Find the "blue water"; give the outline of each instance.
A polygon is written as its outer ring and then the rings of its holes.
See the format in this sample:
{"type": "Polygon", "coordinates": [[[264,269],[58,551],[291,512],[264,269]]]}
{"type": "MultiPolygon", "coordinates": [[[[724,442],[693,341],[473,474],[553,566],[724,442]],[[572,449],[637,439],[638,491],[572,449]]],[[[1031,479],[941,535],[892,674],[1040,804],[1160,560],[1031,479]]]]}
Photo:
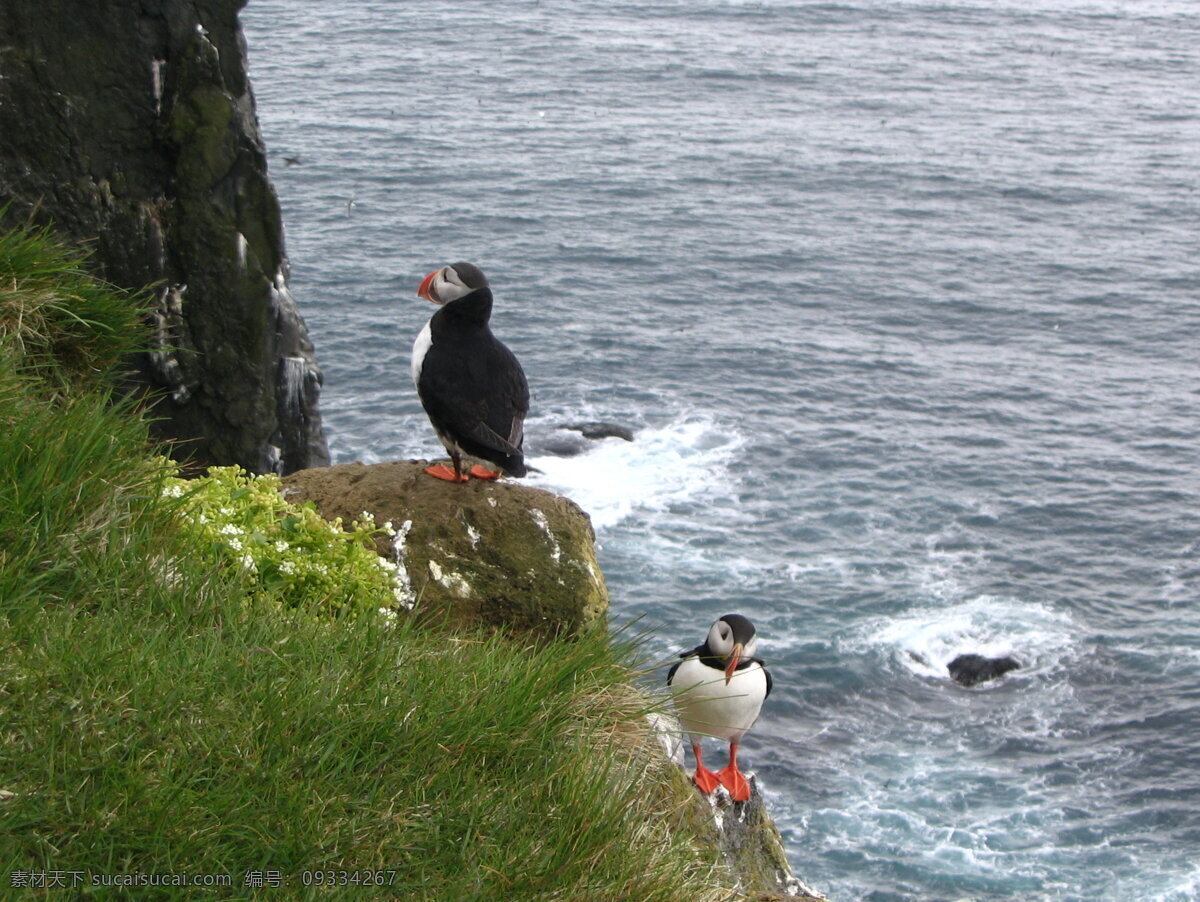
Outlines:
{"type": "Polygon", "coordinates": [[[764,783],[797,873],[835,899],[1189,899],[1200,897],[1200,8],[1191,0],[1019,0],[791,2],[556,0],[511,3],[253,0],[243,13],[261,122],[286,223],[292,282],[326,375],[323,410],[337,461],[430,457],[441,453],[408,380],[409,347],[431,309],[413,295],[425,272],[462,258],[484,267],[498,297],[493,328],[520,356],[535,394],[526,439],[541,484],[575,497],[594,517],[617,623],[640,616],[662,658],[697,644],[713,617],[737,610],[755,619],[777,686],[742,756],[764,783]],[[1024,665],[1000,682],[969,690],[948,681],[943,665],[959,652],[1013,653],[1024,665]],[[607,419],[635,426],[638,440],[605,439],[579,458],[547,454],[561,422],[607,419]]]}

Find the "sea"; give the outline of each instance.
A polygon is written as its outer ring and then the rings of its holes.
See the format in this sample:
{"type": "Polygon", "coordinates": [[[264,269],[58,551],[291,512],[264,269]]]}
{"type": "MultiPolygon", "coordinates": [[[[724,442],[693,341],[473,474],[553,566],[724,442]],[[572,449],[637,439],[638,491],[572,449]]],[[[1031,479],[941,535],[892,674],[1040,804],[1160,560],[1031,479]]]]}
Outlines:
{"type": "Polygon", "coordinates": [[[335,462],[441,457],[409,377],[410,345],[433,309],[414,294],[424,274],[459,259],[480,265],[496,293],[493,330],[521,359],[533,392],[525,449],[537,472],[527,482],[571,496],[593,518],[617,630],[642,634],[648,665],[660,666],[701,641],[715,617],[737,611],[754,620],[775,687],[739,758],[760,780],[798,876],[834,900],[1190,900],[1200,898],[1200,4],[1193,0],[422,0],[252,0],[240,14],[271,175],[282,205],[292,285],[324,372],[322,411],[335,462]],[[959,653],[1014,656],[1020,669],[970,689],[949,680],[946,664],[959,653]],[[593,420],[627,426],[635,437],[589,440],[564,427],[593,420]]]}

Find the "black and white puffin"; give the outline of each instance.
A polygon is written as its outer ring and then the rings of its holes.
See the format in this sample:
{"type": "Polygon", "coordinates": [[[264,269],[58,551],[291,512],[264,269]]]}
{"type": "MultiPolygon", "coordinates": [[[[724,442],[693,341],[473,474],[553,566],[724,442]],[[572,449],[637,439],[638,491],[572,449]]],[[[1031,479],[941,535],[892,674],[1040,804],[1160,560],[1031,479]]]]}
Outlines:
{"type": "Polygon", "coordinates": [[[668,686],[675,690],[674,702],[683,730],[689,734],[696,763],[694,783],[707,795],[723,784],[735,802],[750,799],[750,785],[736,765],[739,742],[757,719],[762,705],[772,688],[772,680],[761,659],[754,657],[757,646],[756,630],[750,620],[740,614],[728,614],[718,619],[709,630],[705,643],[680,655],[683,660],[674,664],[667,677],[668,686]],[[729,741],[729,763],[723,770],[714,773],[702,765],[701,736],[712,736],[729,741]]]}
{"type": "Polygon", "coordinates": [[[529,405],[529,392],[525,374],[513,353],[493,335],[488,325],[494,300],[484,273],[472,263],[458,262],[429,273],[420,284],[416,295],[440,306],[413,343],[412,374],[419,398],[437,434],[452,459],[453,469],[437,463],[424,471],[437,478],[453,482],[467,482],[470,476],[494,480],[502,474],[519,477],[528,473],[523,457],[523,424],[529,405]],[[463,455],[482,459],[498,467],[499,473],[475,464],[465,471],[461,468],[463,455]]]}

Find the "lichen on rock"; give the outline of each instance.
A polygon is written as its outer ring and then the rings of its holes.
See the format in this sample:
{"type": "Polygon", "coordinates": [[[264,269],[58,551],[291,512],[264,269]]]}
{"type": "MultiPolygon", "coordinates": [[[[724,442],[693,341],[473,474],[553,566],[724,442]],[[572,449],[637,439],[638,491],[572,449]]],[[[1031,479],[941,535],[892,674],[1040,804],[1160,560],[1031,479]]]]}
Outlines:
{"type": "Polygon", "coordinates": [[[424,462],[405,461],[366,465],[357,463],[299,471],[283,480],[285,497],[296,502],[311,500],[324,517],[349,520],[368,510],[378,523],[404,524],[401,555],[391,539],[381,539],[378,551],[396,562],[407,572],[418,614],[454,626],[486,625],[549,636],[569,634],[604,621],[608,605],[607,590],[595,559],[594,534],[588,516],[570,500],[549,492],[509,481],[454,484],[434,479],[423,473],[424,462]]]}

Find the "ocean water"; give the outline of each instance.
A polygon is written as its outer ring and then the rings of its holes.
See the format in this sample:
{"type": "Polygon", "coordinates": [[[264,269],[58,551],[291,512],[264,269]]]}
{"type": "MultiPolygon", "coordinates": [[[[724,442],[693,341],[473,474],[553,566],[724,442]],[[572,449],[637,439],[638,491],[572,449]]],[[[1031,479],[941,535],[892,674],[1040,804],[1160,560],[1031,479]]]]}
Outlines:
{"type": "Polygon", "coordinates": [[[540,484],[576,498],[596,524],[616,621],[651,630],[648,651],[664,660],[699,642],[715,616],[738,610],[755,620],[776,686],[741,758],[762,779],[797,873],[836,900],[1182,900],[1200,898],[1200,10],[1194,0],[847,0],[840,2],[549,0],[506,3],[252,0],[242,14],[259,113],[286,224],[292,283],[326,375],[322,405],[336,461],[430,457],[441,453],[409,381],[410,344],[432,309],[414,296],[424,273],[461,258],[485,268],[498,298],[492,327],[523,361],[534,395],[526,442],[540,484]],[[1001,681],[966,690],[947,679],[945,663],[962,651],[1015,655],[1023,665],[1001,681]],[[634,443],[605,438],[575,457],[555,456],[563,422],[614,420],[637,430],[634,443]]]}

